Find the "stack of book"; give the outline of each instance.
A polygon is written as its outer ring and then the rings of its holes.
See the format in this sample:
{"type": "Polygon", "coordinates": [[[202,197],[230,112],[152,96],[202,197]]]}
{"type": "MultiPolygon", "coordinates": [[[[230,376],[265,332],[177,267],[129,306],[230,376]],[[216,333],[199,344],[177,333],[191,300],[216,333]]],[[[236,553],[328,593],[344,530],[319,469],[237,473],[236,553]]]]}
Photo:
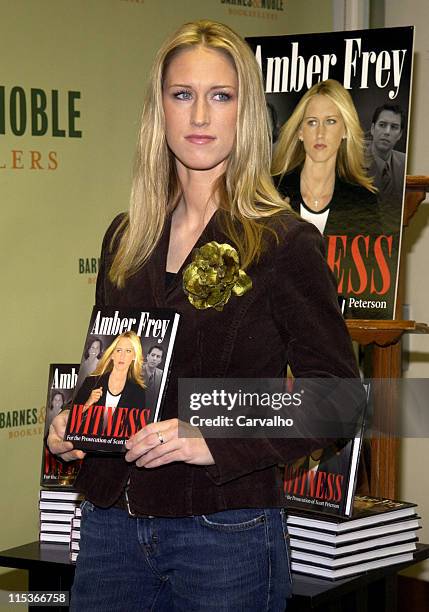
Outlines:
{"type": "Polygon", "coordinates": [[[50,426],[54,418],[71,399],[78,375],[79,364],[51,364],[49,369],[48,386],[46,405],[44,439],[42,450],[39,509],[40,520],[39,539],[42,543],[56,543],[69,545],[71,536],[71,523],[75,510],[80,504],[82,499],[73,487],[82,461],[65,463],[52,454],[47,446],[46,441],[50,426]]]}
{"type": "Polygon", "coordinates": [[[295,572],[333,580],[343,578],[389,565],[411,561],[418,541],[416,532],[420,527],[415,504],[410,503],[357,495],[354,500],[353,511],[351,518],[335,517],[313,512],[290,512],[287,519],[291,548],[291,569],[295,572]]]}
{"type": "Polygon", "coordinates": [[[70,559],[74,564],[76,561],[79,553],[80,541],[80,533],[81,515],[81,511],[80,507],[77,507],[73,518],[71,524],[70,554],[70,559]]]}
{"type": "Polygon", "coordinates": [[[72,525],[72,520],[75,515],[75,511],[79,508],[82,498],[76,491],[41,490],[39,503],[40,517],[40,525],[39,536],[40,542],[44,542],[70,544],[72,525]]]}

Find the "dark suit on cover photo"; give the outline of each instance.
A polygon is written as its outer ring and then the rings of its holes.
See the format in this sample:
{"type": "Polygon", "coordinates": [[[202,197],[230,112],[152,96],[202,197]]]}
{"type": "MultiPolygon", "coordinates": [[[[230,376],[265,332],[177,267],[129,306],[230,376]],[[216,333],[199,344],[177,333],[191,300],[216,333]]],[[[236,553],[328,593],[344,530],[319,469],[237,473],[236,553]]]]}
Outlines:
{"type": "MultiPolygon", "coordinates": [[[[100,387],[103,389],[101,396],[96,405],[106,406],[106,397],[108,389],[108,380],[111,372],[107,372],[99,376],[89,376],[85,379],[74,400],[74,404],[84,404],[89,398],[93,390],[100,387]]],[[[133,381],[128,378],[122,391],[118,407],[137,408],[145,408],[145,390],[133,381]]]]}
{"type": "MultiPolygon", "coordinates": [[[[349,183],[337,177],[332,198],[328,207],[329,213],[323,233],[326,242],[328,263],[335,272],[339,288],[339,294],[345,298],[345,315],[349,318],[362,318],[362,308],[352,306],[349,297],[376,302],[380,299],[390,307],[393,306],[399,235],[393,231],[391,220],[386,227],[380,205],[375,194],[359,185],[349,183]],[[383,263],[376,247],[377,238],[383,249],[383,256],[388,264],[390,283],[385,283],[382,268],[383,263]],[[373,274],[374,285],[382,294],[371,290],[373,274]],[[366,283],[364,290],[360,288],[366,273],[366,283]],[[352,240],[360,235],[354,242],[354,249],[352,249],[352,240]],[[389,238],[379,238],[385,235],[389,238]]],[[[290,198],[290,204],[294,211],[301,215],[301,204],[306,208],[300,189],[300,172],[296,170],[283,177],[278,186],[279,192],[290,198]]],[[[386,318],[386,311],[381,307],[371,307],[366,310],[366,318],[386,318]]],[[[322,214],[326,209],[315,215],[322,214]]]]}
{"type": "MultiPolygon", "coordinates": [[[[323,235],[351,235],[364,234],[379,235],[382,231],[382,225],[376,195],[359,185],[349,183],[337,177],[332,198],[329,207],[329,214],[323,235]]],[[[282,195],[289,197],[291,207],[300,215],[300,206],[303,201],[300,189],[300,171],[294,171],[284,176],[278,185],[278,189],[282,195]]]]}

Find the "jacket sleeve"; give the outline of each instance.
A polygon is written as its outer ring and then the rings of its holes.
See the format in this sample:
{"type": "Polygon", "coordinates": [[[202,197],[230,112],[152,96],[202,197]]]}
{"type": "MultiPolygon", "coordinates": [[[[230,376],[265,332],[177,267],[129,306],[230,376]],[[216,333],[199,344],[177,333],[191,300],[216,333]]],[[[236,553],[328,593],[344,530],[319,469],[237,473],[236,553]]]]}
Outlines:
{"type": "Polygon", "coordinates": [[[76,396],[73,401],[73,404],[85,404],[89,398],[94,388],[101,386],[103,386],[103,381],[101,377],[92,376],[88,376],[84,381],[79,389],[76,394],[76,396]]]}
{"type": "Polygon", "coordinates": [[[323,382],[318,386],[317,379],[327,378],[336,379],[342,378],[353,379],[347,400],[349,410],[353,413],[361,411],[364,393],[358,377],[358,371],[349,334],[339,308],[335,280],[326,263],[324,241],[316,228],[307,222],[298,222],[286,230],[281,244],[277,249],[277,256],[273,265],[269,295],[273,319],[285,346],[285,356],[295,378],[307,381],[310,392],[304,404],[304,421],[300,423],[300,437],[292,438],[206,439],[207,444],[215,460],[215,465],[207,467],[207,472],[216,484],[222,484],[251,472],[291,461],[308,454],[314,449],[328,446],[333,440],[314,436],[315,426],[310,427],[312,434],[307,438],[305,434],[306,421],[326,418],[326,410],[334,418],[341,418],[342,407],[333,398],[323,398],[323,382]]]}

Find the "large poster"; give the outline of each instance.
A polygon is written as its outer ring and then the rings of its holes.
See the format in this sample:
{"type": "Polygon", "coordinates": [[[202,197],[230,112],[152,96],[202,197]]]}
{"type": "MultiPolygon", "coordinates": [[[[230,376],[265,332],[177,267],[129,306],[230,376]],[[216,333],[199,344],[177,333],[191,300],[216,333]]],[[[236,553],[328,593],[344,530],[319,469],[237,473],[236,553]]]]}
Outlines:
{"type": "MultiPolygon", "coordinates": [[[[299,35],[248,38],[262,69],[268,105],[272,115],[274,135],[288,121],[303,95],[316,83],[330,79],[338,81],[351,95],[364,135],[365,169],[377,190],[375,199],[369,191],[354,189],[350,183],[336,181],[331,203],[321,210],[312,210],[307,217],[316,223],[322,221],[318,213],[328,216],[322,231],[326,239],[328,264],[336,277],[339,295],[343,298],[344,311],[347,318],[372,319],[394,319],[395,312],[404,195],[413,44],[413,27],[299,35]]],[[[306,203],[301,196],[300,173],[303,166],[297,166],[282,178],[292,201],[296,192],[301,204],[301,212],[305,214],[306,203]]],[[[338,151],[337,163],[342,149],[349,155],[347,139],[345,135],[338,151]]]]}

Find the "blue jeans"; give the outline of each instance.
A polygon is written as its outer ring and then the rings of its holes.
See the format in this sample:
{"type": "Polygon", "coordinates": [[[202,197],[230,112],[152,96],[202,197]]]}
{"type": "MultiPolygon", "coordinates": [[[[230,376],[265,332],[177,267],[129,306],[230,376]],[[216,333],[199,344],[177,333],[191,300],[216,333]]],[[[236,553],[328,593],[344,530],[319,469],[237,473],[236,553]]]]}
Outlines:
{"type": "Polygon", "coordinates": [[[156,611],[161,612],[284,612],[291,588],[288,539],[283,510],[277,509],[249,509],[229,510],[206,515],[182,518],[134,518],[119,508],[101,509],[85,501],[82,512],[80,551],[71,596],[71,611],[76,612],[156,611]]]}

